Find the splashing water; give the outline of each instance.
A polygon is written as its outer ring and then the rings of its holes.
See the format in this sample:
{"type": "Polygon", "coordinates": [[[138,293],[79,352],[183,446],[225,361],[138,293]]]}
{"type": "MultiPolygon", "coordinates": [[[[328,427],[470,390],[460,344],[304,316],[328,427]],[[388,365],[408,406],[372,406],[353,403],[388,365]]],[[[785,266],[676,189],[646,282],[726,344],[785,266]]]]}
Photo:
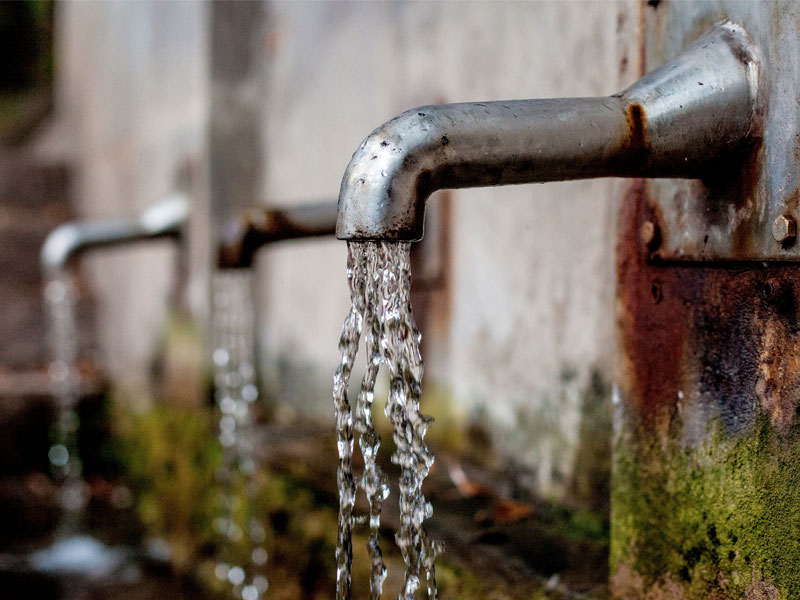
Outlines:
{"type": "Polygon", "coordinates": [[[219,440],[223,450],[223,462],[217,474],[220,491],[218,499],[219,515],[214,521],[214,528],[221,540],[215,576],[230,585],[233,596],[245,600],[258,600],[264,597],[269,583],[263,572],[268,556],[265,546],[266,531],[262,522],[252,511],[252,502],[258,491],[254,453],[253,405],[259,396],[255,383],[254,328],[254,312],[252,296],[252,278],[250,269],[225,271],[215,273],[213,284],[213,325],[214,347],[213,355],[215,394],[219,417],[219,440]]]}
{"type": "Polygon", "coordinates": [[[387,479],[376,462],[380,438],[374,427],[371,415],[376,377],[381,364],[389,368],[390,388],[385,413],[392,425],[393,439],[397,449],[390,460],[401,467],[400,487],[400,527],[395,536],[406,565],[404,585],[398,599],[413,600],[424,576],[428,598],[437,598],[434,562],[440,547],[425,532],[423,521],[431,516],[432,508],[422,493],[422,485],[435,459],[423,441],[432,419],[419,412],[423,367],[419,349],[420,335],[415,325],[409,299],[411,281],[408,243],[368,242],[348,242],[348,261],[347,274],[351,297],[351,309],[345,321],[340,342],[342,361],[335,375],[333,395],[337,428],[339,460],[337,475],[340,498],[337,552],[337,600],[349,599],[351,594],[352,531],[356,520],[354,509],[357,487],[364,489],[369,503],[369,550],[371,561],[370,597],[380,599],[386,572],[379,541],[381,504],[389,495],[387,479]],[[367,367],[354,410],[350,405],[347,388],[362,334],[365,338],[367,367]],[[357,482],[352,469],[354,430],[359,434],[359,446],[365,463],[363,476],[357,482]]]}
{"type": "Polygon", "coordinates": [[[80,374],[76,364],[78,356],[78,330],[76,320],[77,291],[73,280],[69,274],[62,273],[49,279],[44,290],[49,322],[49,342],[51,347],[52,359],[48,369],[52,394],[56,403],[56,415],[51,434],[51,444],[48,454],[52,474],[59,487],[59,495],[62,514],[59,526],[62,534],[70,533],[77,529],[78,522],[88,498],[86,488],[82,478],[82,464],[78,455],[77,434],[79,422],[76,409],[79,395],[80,374]]]}

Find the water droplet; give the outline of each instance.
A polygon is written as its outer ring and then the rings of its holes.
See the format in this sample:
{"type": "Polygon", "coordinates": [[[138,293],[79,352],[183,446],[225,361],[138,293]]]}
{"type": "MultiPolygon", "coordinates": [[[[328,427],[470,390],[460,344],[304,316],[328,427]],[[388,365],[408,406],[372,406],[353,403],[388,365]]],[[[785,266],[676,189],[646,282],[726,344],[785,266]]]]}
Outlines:
{"type": "Polygon", "coordinates": [[[251,384],[246,384],[242,389],[242,398],[248,402],[254,402],[258,397],[258,391],[255,385],[251,384]]]}
{"type": "Polygon", "coordinates": [[[232,590],[233,596],[248,600],[258,600],[266,589],[266,578],[262,590],[256,577],[250,571],[263,554],[266,561],[266,549],[260,546],[266,538],[266,532],[257,518],[250,519],[247,526],[247,537],[238,523],[244,511],[249,511],[258,488],[255,476],[257,465],[253,457],[254,450],[251,405],[259,396],[255,383],[254,352],[255,346],[251,270],[220,272],[214,275],[213,285],[216,291],[212,328],[215,350],[213,354],[215,392],[219,409],[219,440],[223,448],[223,462],[215,475],[221,489],[218,504],[220,514],[213,522],[214,531],[219,535],[220,556],[226,556],[246,549],[250,557],[246,565],[230,567],[223,577],[236,588],[243,585],[240,591],[232,590]]]}
{"type": "Polygon", "coordinates": [[[234,412],[236,405],[235,401],[229,396],[226,396],[221,399],[219,404],[221,412],[227,415],[234,412]]]}
{"type": "Polygon", "coordinates": [[[68,298],[68,285],[62,280],[55,279],[48,282],[45,288],[45,297],[47,301],[56,304],[64,303],[68,298]]]}
{"type": "Polygon", "coordinates": [[[213,529],[220,535],[225,534],[228,528],[227,519],[221,517],[217,517],[213,519],[212,524],[213,529]]]}
{"type": "Polygon", "coordinates": [[[223,348],[219,348],[214,351],[213,356],[213,361],[215,365],[220,366],[224,366],[228,364],[229,360],[229,355],[228,351],[223,348]]]}
{"type": "Polygon", "coordinates": [[[83,485],[83,481],[78,481],[71,485],[65,485],[62,490],[61,497],[61,504],[64,509],[68,511],[79,511],[84,507],[88,498],[83,485]]]}
{"type": "Polygon", "coordinates": [[[219,424],[220,428],[223,433],[232,433],[236,428],[236,421],[234,417],[229,415],[226,415],[220,419],[220,423],[219,424]]]}
{"type": "Polygon", "coordinates": [[[215,568],[215,576],[220,580],[224,581],[228,579],[229,566],[225,563],[218,563],[215,568]]]}
{"type": "Polygon", "coordinates": [[[244,571],[241,567],[235,566],[230,569],[227,574],[228,581],[232,584],[236,586],[241,585],[245,579],[245,575],[244,571]]]}
{"type": "Polygon", "coordinates": [[[252,561],[255,565],[262,566],[268,561],[268,555],[267,550],[261,547],[256,547],[252,552],[251,557],[252,561]]]}
{"type": "Polygon", "coordinates": [[[257,588],[253,585],[248,585],[243,588],[241,594],[243,600],[258,600],[260,594],[257,588]]]}
{"type": "Polygon", "coordinates": [[[253,583],[260,593],[264,594],[268,590],[269,586],[267,578],[260,575],[253,578],[253,583]]]}
{"type": "Polygon", "coordinates": [[[70,372],[70,368],[66,361],[62,360],[53,360],[48,367],[48,375],[50,379],[56,382],[62,382],[68,379],[70,372]]]}
{"type": "Polygon", "coordinates": [[[255,519],[250,523],[249,534],[251,540],[256,543],[260,543],[264,541],[266,537],[266,532],[263,525],[255,519]]]}
{"type": "Polygon", "coordinates": [[[50,448],[48,455],[50,462],[55,466],[62,467],[66,465],[69,459],[69,453],[66,447],[61,444],[56,444],[50,448]]]}

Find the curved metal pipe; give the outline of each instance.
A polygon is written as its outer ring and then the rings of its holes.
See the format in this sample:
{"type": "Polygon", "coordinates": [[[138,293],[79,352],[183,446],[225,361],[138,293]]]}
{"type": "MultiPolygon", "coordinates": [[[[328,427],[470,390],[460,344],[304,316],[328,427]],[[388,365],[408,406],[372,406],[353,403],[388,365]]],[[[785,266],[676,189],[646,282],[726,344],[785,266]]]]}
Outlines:
{"type": "Polygon", "coordinates": [[[225,226],[218,253],[218,267],[223,269],[246,268],[251,266],[256,253],[264,245],[291,239],[331,236],[335,233],[337,214],[337,205],[335,201],[324,202],[294,206],[261,208],[248,210],[225,226]]]}
{"type": "Polygon", "coordinates": [[[47,237],[42,247],[40,257],[41,266],[45,273],[52,274],[62,271],[77,257],[90,249],[122,245],[148,240],[164,238],[179,238],[183,235],[185,226],[189,217],[189,200],[183,193],[173,193],[149,207],[137,217],[125,219],[112,219],[104,221],[69,222],[56,227],[47,237]]]}
{"type": "Polygon", "coordinates": [[[346,169],[340,189],[337,238],[417,241],[422,238],[425,202],[438,189],[492,186],[598,177],[655,177],[700,178],[742,146],[754,127],[757,83],[757,65],[751,43],[742,28],[727,22],[713,28],[673,60],[649,74],[623,92],[611,97],[512,101],[425,106],[409,110],[376,129],[358,148],[346,169]]]}

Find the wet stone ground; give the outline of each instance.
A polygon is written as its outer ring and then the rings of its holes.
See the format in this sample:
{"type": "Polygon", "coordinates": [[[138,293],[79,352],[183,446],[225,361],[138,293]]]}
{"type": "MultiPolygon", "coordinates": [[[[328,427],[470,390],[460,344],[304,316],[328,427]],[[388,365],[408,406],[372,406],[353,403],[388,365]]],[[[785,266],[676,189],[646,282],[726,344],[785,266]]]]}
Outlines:
{"type": "MultiPolygon", "coordinates": [[[[107,569],[93,575],[73,572],[48,571],[36,566],[36,558],[56,541],[55,528],[58,518],[52,485],[43,473],[31,473],[26,476],[0,479],[0,514],[6,526],[0,532],[0,595],[5,600],[157,600],[163,598],[178,600],[204,600],[208,598],[196,582],[175,572],[168,563],[142,550],[142,529],[128,501],[127,486],[114,486],[98,477],[91,480],[92,500],[86,512],[80,533],[83,539],[91,538],[102,541],[106,548],[107,569]]],[[[73,550],[71,559],[80,553],[73,550]]]]}
{"type": "MultiPolygon", "coordinates": [[[[436,560],[440,597],[453,599],[485,597],[496,599],[537,598],[570,599],[607,599],[608,518],[577,509],[570,509],[533,498],[521,489],[512,470],[504,473],[487,469],[460,456],[434,448],[437,460],[425,486],[425,493],[434,505],[434,516],[425,524],[433,537],[445,543],[445,553],[436,560]]],[[[331,468],[330,457],[335,438],[333,434],[311,428],[301,431],[296,428],[264,427],[261,431],[261,459],[273,473],[289,477],[314,490],[318,497],[335,507],[335,470],[331,468]]],[[[397,489],[393,488],[390,498],[384,504],[382,523],[386,560],[389,572],[384,595],[390,598],[401,586],[403,563],[391,539],[398,525],[397,489]]],[[[354,598],[367,597],[367,525],[360,525],[354,530],[354,598]]],[[[396,467],[388,462],[392,448],[382,448],[383,467],[393,481],[397,481],[396,467]]],[[[367,504],[361,492],[356,505],[357,514],[367,514],[367,504]]]]}

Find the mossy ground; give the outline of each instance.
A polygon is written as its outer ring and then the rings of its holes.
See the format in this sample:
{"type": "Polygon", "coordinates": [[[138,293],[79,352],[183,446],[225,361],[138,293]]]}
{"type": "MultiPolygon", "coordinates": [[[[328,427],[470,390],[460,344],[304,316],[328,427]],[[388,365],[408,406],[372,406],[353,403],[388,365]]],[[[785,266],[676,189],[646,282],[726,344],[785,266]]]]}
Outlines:
{"type": "MultiPolygon", "coordinates": [[[[118,414],[116,419],[123,443],[121,455],[137,491],[137,510],[150,536],[168,540],[177,569],[198,575],[212,593],[224,594],[225,588],[212,576],[219,542],[211,525],[216,514],[214,473],[221,461],[221,451],[215,438],[212,410],[195,407],[161,406],[139,414],[118,414]]],[[[242,488],[238,489],[237,519],[244,524],[255,513],[266,524],[269,558],[265,571],[270,581],[270,599],[329,598],[334,587],[337,519],[336,498],[327,482],[318,481],[316,468],[295,464],[275,470],[267,466],[257,471],[258,492],[248,502],[242,488]]],[[[462,500],[447,507],[439,496],[434,500],[440,512],[465,511],[459,518],[478,532],[476,544],[490,543],[497,552],[497,535],[510,540],[510,547],[516,547],[518,537],[524,541],[515,560],[525,559],[525,545],[539,539],[544,546],[559,540],[555,546],[576,556],[591,548],[592,555],[605,556],[608,532],[607,519],[590,511],[570,509],[541,501],[534,506],[535,516],[506,528],[500,524],[476,525],[475,514],[492,515],[493,499],[462,500]],[[480,531],[488,531],[486,541],[480,535],[480,531]]],[[[441,599],[466,599],[571,598],[557,577],[547,585],[550,572],[533,575],[529,569],[513,580],[477,569],[453,547],[437,560],[437,577],[441,599]]],[[[363,524],[356,526],[354,541],[354,597],[368,597],[367,527],[363,524]]],[[[389,573],[385,596],[392,597],[399,588],[404,568],[388,525],[383,546],[389,573]]],[[[436,439],[454,456],[463,451],[464,444],[454,430],[436,439]]],[[[334,438],[316,436],[312,456],[320,457],[323,445],[333,456],[334,438]]],[[[229,548],[232,563],[244,559],[245,546],[229,548]]],[[[382,450],[385,459],[392,452],[387,438],[387,447],[382,450]]],[[[604,597],[602,591],[591,598],[604,597]]]]}

